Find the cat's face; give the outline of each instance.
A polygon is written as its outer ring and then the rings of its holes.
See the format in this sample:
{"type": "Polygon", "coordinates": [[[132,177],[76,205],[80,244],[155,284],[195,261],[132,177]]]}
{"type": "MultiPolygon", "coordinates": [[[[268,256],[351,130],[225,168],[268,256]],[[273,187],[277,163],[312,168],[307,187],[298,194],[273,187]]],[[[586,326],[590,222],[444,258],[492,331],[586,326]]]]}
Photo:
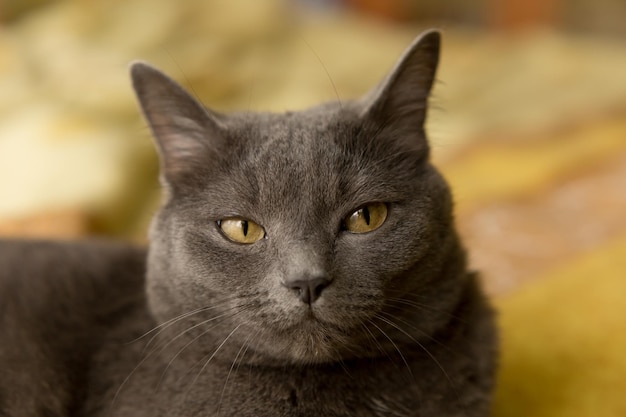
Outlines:
{"type": "Polygon", "coordinates": [[[250,344],[251,350],[298,362],[317,362],[346,357],[363,348],[376,325],[375,317],[386,308],[390,298],[396,299],[427,284],[437,270],[438,249],[447,244],[451,227],[449,194],[445,183],[428,162],[428,147],[422,128],[425,115],[425,105],[435,71],[439,36],[431,32],[415,43],[382,86],[361,101],[320,106],[303,112],[283,114],[237,114],[223,116],[206,111],[168,78],[141,63],[133,66],[133,78],[140,101],[157,139],[161,153],[162,179],[169,191],[167,201],[153,223],[148,286],[151,308],[160,321],[210,305],[206,312],[192,316],[193,323],[219,316],[221,323],[213,332],[250,344]]]}

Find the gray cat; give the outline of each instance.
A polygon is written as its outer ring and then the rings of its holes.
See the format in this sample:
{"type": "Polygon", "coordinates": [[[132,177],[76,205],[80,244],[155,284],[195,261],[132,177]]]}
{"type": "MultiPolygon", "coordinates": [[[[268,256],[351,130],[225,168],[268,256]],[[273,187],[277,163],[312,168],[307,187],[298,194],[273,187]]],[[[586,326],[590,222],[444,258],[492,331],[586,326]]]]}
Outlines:
{"type": "Polygon", "coordinates": [[[451,195],[443,178],[429,162],[429,149],[423,127],[439,54],[440,34],[431,30],[416,40],[382,84],[359,101],[326,104],[303,111],[283,114],[243,113],[224,115],[206,109],[166,75],[140,62],[132,66],[132,81],[140,103],[158,145],[165,202],[152,223],[149,250],[108,243],[0,242],[0,416],[372,416],[473,417],[488,416],[494,376],[496,344],[492,313],[466,264],[466,256],[454,228],[451,195]]]}

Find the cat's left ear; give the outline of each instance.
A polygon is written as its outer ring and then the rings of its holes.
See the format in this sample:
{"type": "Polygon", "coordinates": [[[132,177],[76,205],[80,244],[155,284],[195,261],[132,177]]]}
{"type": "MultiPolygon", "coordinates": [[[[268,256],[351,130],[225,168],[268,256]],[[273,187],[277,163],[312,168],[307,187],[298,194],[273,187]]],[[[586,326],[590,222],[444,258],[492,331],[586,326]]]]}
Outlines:
{"type": "Polygon", "coordinates": [[[131,65],[131,75],[133,86],[145,118],[150,126],[158,148],[161,165],[161,180],[171,189],[183,188],[195,179],[198,173],[207,164],[207,160],[214,160],[218,149],[223,141],[223,129],[217,115],[205,108],[176,82],[160,71],[143,62],[137,62],[131,65]]]}
{"type": "Polygon", "coordinates": [[[383,82],[363,98],[364,108],[362,115],[366,120],[376,122],[379,126],[383,126],[402,136],[419,140],[413,135],[419,135],[426,146],[423,128],[426,119],[428,100],[434,81],[439,59],[440,45],[440,31],[432,30],[424,33],[414,41],[399,60],[394,68],[383,82]]]}

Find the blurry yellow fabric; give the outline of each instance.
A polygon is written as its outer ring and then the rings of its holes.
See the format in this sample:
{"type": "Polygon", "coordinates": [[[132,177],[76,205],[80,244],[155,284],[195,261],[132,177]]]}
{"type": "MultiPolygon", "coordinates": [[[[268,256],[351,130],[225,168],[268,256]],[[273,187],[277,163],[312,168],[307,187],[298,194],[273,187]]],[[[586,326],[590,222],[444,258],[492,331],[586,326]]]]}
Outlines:
{"type": "Polygon", "coordinates": [[[502,355],[494,417],[621,417],[626,415],[626,304],[626,234],[619,239],[577,260],[558,268],[520,291],[497,302],[500,313],[500,325],[502,329],[502,355]]]}

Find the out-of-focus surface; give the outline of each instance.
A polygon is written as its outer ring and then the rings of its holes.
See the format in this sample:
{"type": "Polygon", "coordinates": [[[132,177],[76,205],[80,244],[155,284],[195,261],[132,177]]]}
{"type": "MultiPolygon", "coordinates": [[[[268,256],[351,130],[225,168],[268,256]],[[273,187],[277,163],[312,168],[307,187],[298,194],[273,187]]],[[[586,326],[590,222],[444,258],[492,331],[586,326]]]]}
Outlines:
{"type": "Polygon", "coordinates": [[[272,110],[299,109],[321,101],[357,97],[377,83],[419,31],[435,24],[444,31],[443,54],[428,124],[435,159],[454,189],[459,227],[469,249],[472,265],[482,271],[488,291],[496,297],[503,329],[502,370],[494,415],[499,416],[626,416],[626,358],[626,243],[626,3],[619,0],[524,2],[518,0],[471,2],[458,0],[444,8],[437,2],[350,0],[340,8],[337,1],[228,0],[172,2],[167,0],[87,1],[6,0],[0,4],[0,235],[69,238],[103,234],[143,240],[147,223],[158,204],[157,163],[147,127],[140,118],[128,80],[128,63],[134,59],[148,60],[194,91],[208,106],[223,111],[235,109],[272,110]]]}

